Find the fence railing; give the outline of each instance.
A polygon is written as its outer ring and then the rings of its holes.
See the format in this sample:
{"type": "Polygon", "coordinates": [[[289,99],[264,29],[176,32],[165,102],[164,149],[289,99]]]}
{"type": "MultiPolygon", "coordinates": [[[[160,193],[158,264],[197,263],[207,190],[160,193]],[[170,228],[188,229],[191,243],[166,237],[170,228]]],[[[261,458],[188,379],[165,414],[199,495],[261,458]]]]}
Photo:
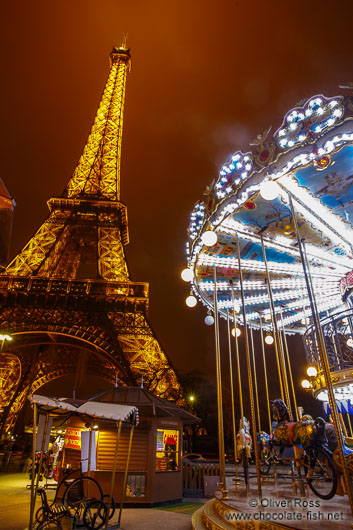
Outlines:
{"type": "MultiPolygon", "coordinates": [[[[331,372],[353,368],[353,308],[349,308],[341,312],[322,318],[320,322],[324,338],[330,368],[331,372]]],[[[304,336],[304,342],[307,360],[309,366],[314,366],[320,374],[322,370],[319,359],[319,350],[313,326],[309,326],[304,336]]]]}
{"type": "Polygon", "coordinates": [[[183,489],[187,489],[204,490],[204,476],[219,476],[219,463],[183,463],[183,489]]]}

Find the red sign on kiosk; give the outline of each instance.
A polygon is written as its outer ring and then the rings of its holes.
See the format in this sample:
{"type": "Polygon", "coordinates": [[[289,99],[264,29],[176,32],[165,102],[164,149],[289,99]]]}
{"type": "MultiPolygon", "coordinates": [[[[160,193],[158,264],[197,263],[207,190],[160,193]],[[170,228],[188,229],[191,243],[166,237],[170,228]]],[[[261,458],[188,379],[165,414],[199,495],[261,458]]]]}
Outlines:
{"type": "Polygon", "coordinates": [[[69,427],[70,428],[67,428],[65,432],[64,447],[67,449],[72,449],[81,450],[81,429],[69,427]]]}

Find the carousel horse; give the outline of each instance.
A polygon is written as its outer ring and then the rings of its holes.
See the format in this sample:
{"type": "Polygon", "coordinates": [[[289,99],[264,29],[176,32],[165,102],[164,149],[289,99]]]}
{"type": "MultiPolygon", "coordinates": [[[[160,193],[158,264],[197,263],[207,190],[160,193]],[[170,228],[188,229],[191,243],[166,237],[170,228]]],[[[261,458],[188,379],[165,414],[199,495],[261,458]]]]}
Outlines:
{"type": "Polygon", "coordinates": [[[237,454],[242,455],[246,454],[247,458],[250,458],[251,454],[252,446],[252,438],[250,432],[250,426],[248,421],[244,416],[243,419],[240,419],[239,427],[239,431],[236,436],[237,454]]]}
{"type": "MultiPolygon", "coordinates": [[[[300,445],[309,452],[315,447],[322,447],[331,453],[330,448],[334,449],[336,445],[332,439],[333,432],[330,424],[327,424],[323,418],[319,417],[314,420],[308,415],[304,415],[299,422],[290,422],[289,419],[288,409],[282,399],[277,399],[271,402],[271,406],[273,417],[277,424],[273,432],[273,436],[274,442],[278,445],[287,447],[300,445]],[[327,439],[330,432],[331,440],[327,439]]],[[[353,451],[344,442],[343,450],[348,472],[353,476],[353,451]]],[[[336,447],[332,458],[336,468],[342,473],[343,472],[338,450],[336,447]]]]}
{"type": "Polygon", "coordinates": [[[238,459],[241,460],[244,468],[245,483],[248,484],[249,476],[249,467],[248,462],[251,455],[252,443],[252,438],[250,432],[250,426],[248,420],[244,417],[240,420],[239,427],[239,431],[236,437],[236,444],[238,459]]]}

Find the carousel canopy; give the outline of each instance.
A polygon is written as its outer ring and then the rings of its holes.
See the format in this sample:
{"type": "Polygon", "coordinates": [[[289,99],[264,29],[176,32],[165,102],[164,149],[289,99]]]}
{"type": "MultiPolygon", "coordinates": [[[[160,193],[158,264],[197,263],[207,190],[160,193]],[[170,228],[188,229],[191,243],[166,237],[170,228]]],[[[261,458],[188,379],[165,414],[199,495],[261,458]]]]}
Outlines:
{"type": "Polygon", "coordinates": [[[112,403],[105,403],[93,401],[86,401],[64,398],[52,398],[35,394],[29,398],[32,402],[37,404],[40,409],[55,414],[74,413],[89,416],[93,418],[97,418],[114,421],[124,421],[137,424],[138,422],[138,411],[137,407],[128,405],[123,405],[112,403]]]}
{"type": "Polygon", "coordinates": [[[244,284],[247,321],[258,328],[261,316],[264,324],[270,328],[270,313],[262,239],[266,254],[278,324],[293,333],[305,333],[311,312],[290,203],[291,198],[305,251],[321,318],[342,309],[343,302],[353,287],[353,203],[353,98],[340,96],[331,98],[318,95],[302,103],[287,113],[282,124],[273,135],[268,130],[253,141],[251,151],[234,153],[221,169],[218,176],[205,192],[205,198],[197,203],[191,215],[187,246],[188,264],[187,279],[191,278],[192,293],[209,309],[213,310],[214,288],[214,267],[217,273],[216,285],[219,313],[225,318],[229,312],[232,319],[234,304],[237,322],[243,323],[238,260],[238,245],[244,284]],[[208,241],[206,232],[214,232],[216,239],[208,241]]]}

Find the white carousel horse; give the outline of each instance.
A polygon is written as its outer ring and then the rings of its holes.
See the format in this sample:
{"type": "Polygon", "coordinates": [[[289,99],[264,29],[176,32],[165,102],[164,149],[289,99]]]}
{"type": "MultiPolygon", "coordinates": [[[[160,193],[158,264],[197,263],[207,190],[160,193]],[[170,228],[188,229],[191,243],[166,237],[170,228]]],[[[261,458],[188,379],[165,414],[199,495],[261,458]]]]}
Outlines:
{"type": "Polygon", "coordinates": [[[250,426],[248,420],[244,417],[240,419],[239,428],[239,432],[237,433],[236,440],[238,459],[242,455],[245,450],[245,452],[247,457],[250,458],[252,446],[252,438],[250,434],[250,426]]]}

